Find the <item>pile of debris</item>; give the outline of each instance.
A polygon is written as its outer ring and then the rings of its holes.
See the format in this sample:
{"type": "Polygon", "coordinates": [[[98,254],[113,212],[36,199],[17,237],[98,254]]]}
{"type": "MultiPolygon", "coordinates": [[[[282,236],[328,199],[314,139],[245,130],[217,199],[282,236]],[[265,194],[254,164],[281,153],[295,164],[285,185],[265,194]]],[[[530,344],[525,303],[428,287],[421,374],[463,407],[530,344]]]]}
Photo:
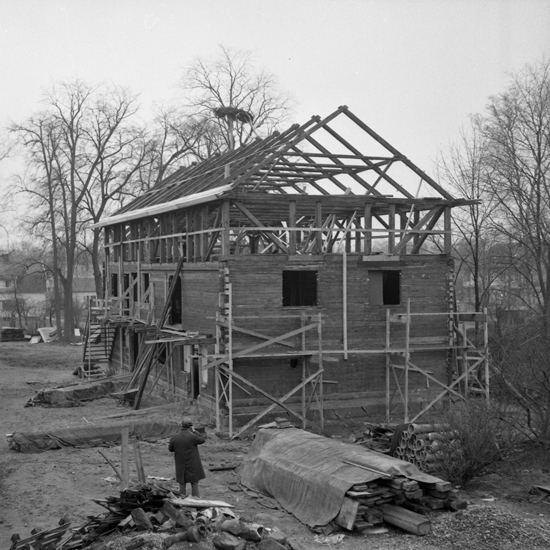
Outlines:
{"type": "Polygon", "coordinates": [[[24,329],[20,328],[8,327],[0,327],[0,341],[4,342],[11,341],[25,341],[25,334],[24,329]]]}
{"type": "MultiPolygon", "coordinates": [[[[191,497],[181,498],[160,484],[137,484],[120,492],[120,496],[93,500],[108,510],[104,515],[92,517],[82,526],[69,530],[70,524],[64,520],[53,530],[33,533],[29,538],[22,540],[18,534],[13,535],[10,550],[21,550],[29,548],[39,548],[71,550],[79,550],[93,545],[98,550],[118,548],[117,542],[121,540],[125,549],[142,547],[164,549],[183,541],[194,542],[202,541],[210,548],[221,550],[243,550],[247,541],[259,542],[269,538],[278,544],[285,541],[281,532],[267,529],[260,525],[240,520],[231,510],[232,505],[221,501],[203,500],[191,497]]],[[[278,548],[272,543],[270,548],[278,548]]]]}

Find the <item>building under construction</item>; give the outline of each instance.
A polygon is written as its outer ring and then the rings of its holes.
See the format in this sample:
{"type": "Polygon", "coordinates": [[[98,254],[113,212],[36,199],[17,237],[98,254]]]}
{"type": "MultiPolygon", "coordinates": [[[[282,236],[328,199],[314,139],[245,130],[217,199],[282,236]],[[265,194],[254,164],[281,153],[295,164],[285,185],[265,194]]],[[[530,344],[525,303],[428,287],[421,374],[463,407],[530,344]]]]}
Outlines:
{"type": "Polygon", "coordinates": [[[284,414],[300,426],[346,417],[410,422],[439,409],[448,399],[463,399],[475,394],[489,397],[486,344],[486,318],[482,312],[455,312],[451,247],[451,209],[469,202],[451,195],[344,106],[325,118],[313,117],[308,122],[177,171],[98,225],[104,227],[106,286],[105,300],[92,309],[84,355],[85,363],[106,363],[108,373],[130,372],[135,408],[153,392],[162,391],[176,398],[194,398],[215,416],[217,427],[235,437],[254,424],[284,414]],[[476,342],[468,338],[471,323],[478,323],[476,342]]]}

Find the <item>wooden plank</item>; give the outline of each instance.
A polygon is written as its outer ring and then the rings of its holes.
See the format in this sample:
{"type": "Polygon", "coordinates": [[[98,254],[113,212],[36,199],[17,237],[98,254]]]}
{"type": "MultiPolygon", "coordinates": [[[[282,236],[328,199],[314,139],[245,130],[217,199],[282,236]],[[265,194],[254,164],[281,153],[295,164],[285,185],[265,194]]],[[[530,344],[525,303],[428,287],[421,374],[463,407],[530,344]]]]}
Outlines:
{"type": "Polygon", "coordinates": [[[136,465],[137,474],[139,483],[145,485],[147,482],[144,470],[141,452],[140,447],[140,442],[136,440],[133,445],[134,446],[134,450],[136,465]]]}
{"type": "Polygon", "coordinates": [[[120,487],[122,491],[129,487],[129,427],[122,428],[121,437],[121,475],[122,479],[120,487]]]}
{"type": "Polygon", "coordinates": [[[417,535],[427,535],[431,530],[431,521],[424,516],[398,506],[388,504],[384,504],[380,506],[384,516],[384,521],[392,525],[399,527],[404,530],[417,535]]]}
{"type": "Polygon", "coordinates": [[[356,501],[349,498],[344,498],[340,511],[338,515],[334,521],[339,526],[351,531],[355,523],[359,506],[359,502],[356,501]]]}

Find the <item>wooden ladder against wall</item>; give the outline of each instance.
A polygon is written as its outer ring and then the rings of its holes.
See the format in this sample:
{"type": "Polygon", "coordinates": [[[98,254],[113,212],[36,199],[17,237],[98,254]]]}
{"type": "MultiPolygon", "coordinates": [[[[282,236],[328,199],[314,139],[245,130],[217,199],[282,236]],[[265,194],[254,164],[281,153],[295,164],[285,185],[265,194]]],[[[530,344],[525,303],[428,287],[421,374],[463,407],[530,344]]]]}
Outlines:
{"type": "Polygon", "coordinates": [[[95,305],[91,300],[88,307],[88,315],[84,337],[84,341],[82,365],[79,369],[79,376],[86,379],[104,377],[107,373],[107,369],[112,353],[116,330],[116,327],[109,324],[105,318],[101,319],[99,316],[104,313],[104,309],[95,305]]]}

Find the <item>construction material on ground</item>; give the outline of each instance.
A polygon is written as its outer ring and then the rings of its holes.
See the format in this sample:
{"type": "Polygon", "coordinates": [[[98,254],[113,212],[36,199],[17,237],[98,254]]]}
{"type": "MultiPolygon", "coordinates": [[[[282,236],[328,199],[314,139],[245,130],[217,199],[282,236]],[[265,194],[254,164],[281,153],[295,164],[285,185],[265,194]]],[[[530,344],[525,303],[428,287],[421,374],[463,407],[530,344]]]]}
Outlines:
{"type": "Polygon", "coordinates": [[[126,385],[131,375],[126,374],[104,378],[99,380],[92,380],[51,388],[44,389],[37,391],[36,395],[27,402],[26,407],[33,406],[66,407],[101,398],[115,394],[126,385]]]}
{"type": "Polygon", "coordinates": [[[323,526],[333,521],[345,529],[358,531],[377,525],[396,514],[393,508],[384,513],[383,506],[388,504],[402,508],[403,524],[407,530],[416,534],[424,534],[429,531],[429,522],[423,517],[417,518],[407,513],[405,509],[419,515],[418,511],[443,508],[458,509],[458,498],[450,483],[422,472],[415,465],[355,445],[341,442],[294,428],[259,430],[247,456],[238,470],[243,485],[273,498],[284,508],[310,527],[323,526]],[[417,506],[416,512],[406,506],[417,506]]]}
{"type": "Polygon", "coordinates": [[[0,327],[0,342],[15,341],[25,341],[25,334],[24,329],[20,328],[8,327],[0,327]]]}
{"type": "Polygon", "coordinates": [[[444,423],[427,423],[423,424],[415,423],[396,425],[392,427],[388,424],[376,425],[368,423],[363,437],[356,438],[355,442],[367,447],[411,463],[415,465],[424,472],[432,473],[437,471],[439,462],[444,458],[443,449],[454,445],[458,448],[458,443],[452,430],[444,423]]]}
{"type": "Polygon", "coordinates": [[[35,529],[32,529],[31,536],[21,540],[20,534],[13,534],[11,538],[12,545],[10,546],[9,550],[26,550],[32,548],[57,548],[57,545],[61,540],[70,526],[71,524],[65,519],[61,519],[58,526],[52,529],[39,531],[35,529]]]}
{"type": "Polygon", "coordinates": [[[180,499],[170,489],[158,484],[145,484],[141,483],[120,491],[119,496],[108,496],[102,499],[94,499],[95,503],[105,508],[107,512],[101,515],[88,517],[88,522],[67,532],[70,525],[64,519],[60,521],[59,527],[47,531],[33,532],[29,538],[23,539],[17,534],[12,535],[12,545],[9,550],[46,549],[80,550],[98,542],[97,549],[110,548],[112,543],[101,545],[102,538],[118,534],[124,542],[124,546],[116,546],[131,550],[142,547],[160,549],[165,549],[182,542],[196,543],[208,537],[209,540],[234,538],[243,549],[247,541],[258,542],[269,535],[262,525],[242,521],[229,509],[231,505],[221,501],[210,501],[190,498],[180,499]],[[180,506],[180,500],[186,503],[180,506]]]}
{"type": "Polygon", "coordinates": [[[143,418],[123,421],[106,425],[99,425],[89,424],[82,426],[53,430],[46,432],[17,432],[7,435],[8,442],[10,449],[25,453],[41,452],[70,446],[77,447],[92,447],[119,444],[121,431],[125,428],[129,428],[129,436],[147,440],[155,440],[168,438],[179,430],[181,425],[179,421],[143,418]]]}

